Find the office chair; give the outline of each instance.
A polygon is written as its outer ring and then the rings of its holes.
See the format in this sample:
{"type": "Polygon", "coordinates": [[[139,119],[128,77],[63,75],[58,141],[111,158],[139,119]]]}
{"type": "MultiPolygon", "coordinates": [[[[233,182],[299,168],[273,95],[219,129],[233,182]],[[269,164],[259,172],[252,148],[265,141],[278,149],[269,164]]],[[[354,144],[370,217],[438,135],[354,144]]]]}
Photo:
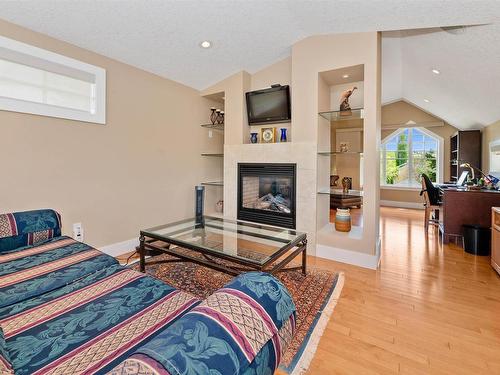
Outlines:
{"type": "Polygon", "coordinates": [[[422,174],[421,179],[422,189],[419,196],[423,196],[425,212],[424,221],[424,225],[425,231],[427,234],[428,230],[429,224],[435,225],[439,225],[439,209],[441,205],[439,189],[435,187],[429,178],[426,174],[422,174]]]}

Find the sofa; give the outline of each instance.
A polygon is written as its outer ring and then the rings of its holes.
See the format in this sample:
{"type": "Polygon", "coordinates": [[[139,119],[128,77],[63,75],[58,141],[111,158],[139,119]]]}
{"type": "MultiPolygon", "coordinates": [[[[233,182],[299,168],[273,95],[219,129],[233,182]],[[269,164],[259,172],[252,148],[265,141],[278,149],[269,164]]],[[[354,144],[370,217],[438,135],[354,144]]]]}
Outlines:
{"type": "Polygon", "coordinates": [[[295,331],[295,306],[286,288],[274,276],[259,272],[251,272],[240,275],[204,300],[200,300],[157,279],[120,265],[115,259],[86,244],[61,234],[61,216],[54,210],[47,209],[32,211],[0,214],[0,374],[169,374],[246,375],[273,374],[295,331]]]}

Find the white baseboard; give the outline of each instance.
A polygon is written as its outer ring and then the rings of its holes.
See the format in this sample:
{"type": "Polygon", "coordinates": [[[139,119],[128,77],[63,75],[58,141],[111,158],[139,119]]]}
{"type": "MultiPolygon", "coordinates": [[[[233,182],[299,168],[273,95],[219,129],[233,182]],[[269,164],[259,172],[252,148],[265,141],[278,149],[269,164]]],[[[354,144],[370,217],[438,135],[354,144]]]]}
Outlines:
{"type": "Polygon", "coordinates": [[[111,256],[115,257],[132,251],[139,245],[139,241],[138,238],[134,238],[129,240],[101,247],[99,250],[111,256]]]}
{"type": "Polygon", "coordinates": [[[381,206],[394,207],[402,208],[419,209],[424,210],[423,203],[417,202],[409,202],[397,201],[381,200],[380,203],[381,206]]]}
{"type": "Polygon", "coordinates": [[[327,259],[371,269],[377,269],[379,265],[380,261],[380,238],[376,245],[376,254],[374,255],[328,246],[323,245],[319,244],[316,245],[316,256],[327,259]]]}

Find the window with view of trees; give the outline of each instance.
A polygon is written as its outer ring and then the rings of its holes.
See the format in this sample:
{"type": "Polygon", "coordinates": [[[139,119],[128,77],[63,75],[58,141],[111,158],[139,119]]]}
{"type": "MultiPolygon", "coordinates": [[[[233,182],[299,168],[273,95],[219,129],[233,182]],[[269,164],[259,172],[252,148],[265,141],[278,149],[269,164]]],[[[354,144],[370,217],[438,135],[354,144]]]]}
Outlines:
{"type": "Polygon", "coordinates": [[[421,187],[421,180],[420,176],[424,173],[428,175],[431,181],[438,182],[439,177],[438,158],[440,143],[438,138],[431,135],[429,132],[419,128],[405,128],[399,130],[390,136],[382,143],[381,152],[381,185],[397,186],[402,187],[421,187]]]}

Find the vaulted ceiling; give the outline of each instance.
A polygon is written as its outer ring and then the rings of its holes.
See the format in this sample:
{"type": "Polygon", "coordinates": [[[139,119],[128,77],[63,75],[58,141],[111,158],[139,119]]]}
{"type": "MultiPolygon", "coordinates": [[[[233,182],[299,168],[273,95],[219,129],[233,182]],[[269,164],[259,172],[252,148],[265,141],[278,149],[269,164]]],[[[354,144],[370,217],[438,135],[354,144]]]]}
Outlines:
{"type": "Polygon", "coordinates": [[[476,26],[460,29],[444,30],[439,28],[431,29],[383,33],[382,46],[382,103],[403,99],[441,118],[447,122],[461,129],[476,129],[490,124],[500,119],[500,31],[500,23],[476,26]],[[440,74],[432,73],[435,68],[440,74]]]}
{"type": "Polygon", "coordinates": [[[480,127],[500,119],[500,42],[500,0],[456,0],[452,1],[432,0],[373,0],[289,1],[255,0],[240,1],[220,0],[211,1],[125,0],[121,1],[73,0],[26,0],[22,1],[1,1],[0,18],[96,52],[198,89],[202,89],[242,69],[252,73],[289,55],[292,43],[311,35],[349,32],[427,29],[418,31],[388,32],[383,34],[383,102],[406,99],[461,129],[480,127]],[[465,31],[445,31],[439,26],[476,25],[486,25],[466,28],[465,31]],[[213,48],[201,49],[198,43],[209,39],[213,44],[213,48]],[[435,68],[442,72],[438,77],[430,71],[435,68]]]}

